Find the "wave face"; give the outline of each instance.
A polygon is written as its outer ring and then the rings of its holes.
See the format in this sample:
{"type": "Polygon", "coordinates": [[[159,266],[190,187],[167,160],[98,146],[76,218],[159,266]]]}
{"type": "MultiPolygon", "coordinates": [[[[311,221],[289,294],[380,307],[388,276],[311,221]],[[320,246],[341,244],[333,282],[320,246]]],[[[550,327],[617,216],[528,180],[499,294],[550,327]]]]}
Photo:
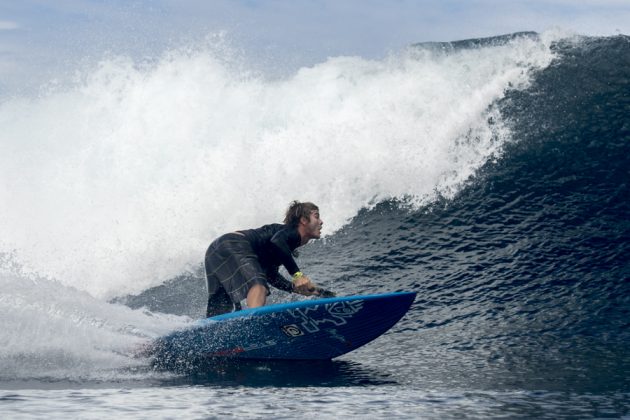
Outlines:
{"type": "MultiPolygon", "coordinates": [[[[34,98],[5,99],[1,105],[0,173],[4,182],[0,194],[4,284],[8,296],[17,295],[23,282],[35,273],[55,279],[50,301],[70,292],[117,319],[130,312],[141,330],[128,338],[128,328],[112,320],[114,332],[125,337],[92,345],[117,355],[119,344],[159,333],[149,328],[145,316],[158,316],[160,329],[181,324],[180,315],[202,314],[205,296],[199,266],[208,243],[221,232],[277,221],[292,198],[319,203],[329,236],[304,248],[299,264],[310,276],[343,295],[414,289],[419,295],[410,313],[388,337],[361,350],[362,361],[404,368],[409,383],[430,387],[597,391],[628,389],[630,326],[630,172],[630,38],[622,36],[607,38],[570,38],[548,34],[526,34],[449,44],[422,44],[380,62],[340,56],[281,80],[268,80],[245,69],[222,48],[173,52],[152,63],[141,65],[119,58],[105,60],[75,87],[34,98]],[[114,298],[134,308],[150,308],[152,315],[102,301],[114,298]]],[[[34,305],[40,298],[36,286],[22,297],[34,305]]],[[[16,308],[4,298],[4,318],[16,308]]],[[[45,316],[25,317],[41,327],[45,316]]],[[[85,309],[88,320],[103,313],[85,309]]],[[[274,291],[272,299],[285,300],[290,297],[274,291]]],[[[57,330],[76,328],[70,319],[57,330]]]]}
{"type": "Polygon", "coordinates": [[[550,65],[534,73],[532,83],[524,89],[512,89],[496,103],[503,121],[509,128],[511,139],[504,144],[501,159],[486,162],[475,177],[456,197],[437,201],[414,212],[393,201],[382,203],[371,211],[363,211],[324,248],[314,264],[331,259],[324,254],[331,252],[333,263],[325,273],[333,277],[345,273],[334,285],[350,291],[418,290],[413,318],[404,324],[417,332],[413,345],[415,356],[423,358],[422,372],[431,378],[432,370],[467,373],[482,382],[526,383],[528,387],[598,391],[605,389],[628,389],[630,368],[630,198],[630,38],[623,36],[609,38],[584,38],[558,41],[551,47],[556,56],[550,65]],[[438,354],[444,357],[441,362],[429,363],[438,354]]]}

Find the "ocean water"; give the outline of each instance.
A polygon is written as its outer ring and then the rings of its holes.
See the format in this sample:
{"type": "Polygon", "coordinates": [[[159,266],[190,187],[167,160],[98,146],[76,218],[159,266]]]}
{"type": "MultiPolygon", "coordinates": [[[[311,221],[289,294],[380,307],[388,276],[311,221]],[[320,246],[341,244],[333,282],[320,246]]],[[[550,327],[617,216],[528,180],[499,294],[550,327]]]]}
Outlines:
{"type": "MultiPolygon", "coordinates": [[[[449,43],[419,44],[381,60],[339,56],[280,78],[268,78],[249,67],[224,44],[174,50],[141,63],[118,55],[104,58],[98,65],[79,69],[74,84],[45,88],[37,95],[0,98],[0,321],[0,417],[5,418],[159,418],[294,417],[407,418],[617,418],[630,416],[630,46],[627,35],[594,39],[547,31],[449,43]],[[136,353],[143,344],[202,316],[206,297],[201,264],[207,244],[222,232],[279,221],[287,204],[294,199],[313,201],[320,205],[326,237],[301,249],[300,267],[316,281],[342,295],[414,290],[419,294],[409,313],[387,334],[358,350],[326,363],[252,362],[216,365],[196,373],[158,372],[136,353]]],[[[273,303],[298,298],[274,290],[273,303]]]]}

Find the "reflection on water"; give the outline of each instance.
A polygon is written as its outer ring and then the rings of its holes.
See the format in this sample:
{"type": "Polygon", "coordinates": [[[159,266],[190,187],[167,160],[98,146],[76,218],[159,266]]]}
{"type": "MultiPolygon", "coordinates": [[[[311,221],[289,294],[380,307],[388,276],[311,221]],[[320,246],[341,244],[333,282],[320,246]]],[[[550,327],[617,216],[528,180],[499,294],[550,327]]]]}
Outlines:
{"type": "Polygon", "coordinates": [[[290,387],[344,387],[374,385],[397,385],[396,380],[387,373],[367,367],[355,362],[341,361],[268,361],[234,360],[214,360],[198,366],[194,373],[161,380],[159,385],[164,386],[199,385],[207,386],[290,387]]]}

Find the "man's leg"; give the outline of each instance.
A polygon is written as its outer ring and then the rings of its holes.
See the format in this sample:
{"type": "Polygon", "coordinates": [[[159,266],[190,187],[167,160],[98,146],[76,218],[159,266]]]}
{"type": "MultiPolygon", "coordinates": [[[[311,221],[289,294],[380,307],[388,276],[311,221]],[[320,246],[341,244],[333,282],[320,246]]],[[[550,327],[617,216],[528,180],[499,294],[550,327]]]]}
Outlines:
{"type": "Polygon", "coordinates": [[[247,296],[247,304],[248,308],[253,308],[263,306],[266,304],[267,288],[261,284],[255,283],[249,290],[247,296]]]}
{"type": "Polygon", "coordinates": [[[234,310],[234,306],[231,300],[225,291],[223,287],[219,286],[214,293],[210,294],[209,295],[207,306],[206,317],[211,317],[213,316],[231,312],[234,310]]]}

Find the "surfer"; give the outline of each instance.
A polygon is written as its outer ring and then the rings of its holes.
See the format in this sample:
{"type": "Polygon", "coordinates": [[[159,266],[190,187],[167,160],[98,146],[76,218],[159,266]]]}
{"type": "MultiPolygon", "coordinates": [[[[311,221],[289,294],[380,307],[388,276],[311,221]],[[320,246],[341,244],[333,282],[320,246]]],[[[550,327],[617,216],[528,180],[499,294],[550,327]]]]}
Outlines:
{"type": "Polygon", "coordinates": [[[206,316],[209,317],[241,309],[240,302],[245,299],[249,308],[264,306],[269,292],[269,284],[283,291],[306,295],[331,295],[333,294],[318,287],[306,276],[302,273],[294,259],[294,253],[297,248],[306,244],[312,239],[320,238],[323,222],[320,217],[319,210],[314,203],[293,201],[287,210],[283,224],[268,224],[256,229],[242,230],[226,234],[213,241],[205,254],[205,268],[209,295],[206,316]],[[278,271],[280,265],[284,266],[287,271],[292,277],[292,282],[285,279],[278,271]]]}

